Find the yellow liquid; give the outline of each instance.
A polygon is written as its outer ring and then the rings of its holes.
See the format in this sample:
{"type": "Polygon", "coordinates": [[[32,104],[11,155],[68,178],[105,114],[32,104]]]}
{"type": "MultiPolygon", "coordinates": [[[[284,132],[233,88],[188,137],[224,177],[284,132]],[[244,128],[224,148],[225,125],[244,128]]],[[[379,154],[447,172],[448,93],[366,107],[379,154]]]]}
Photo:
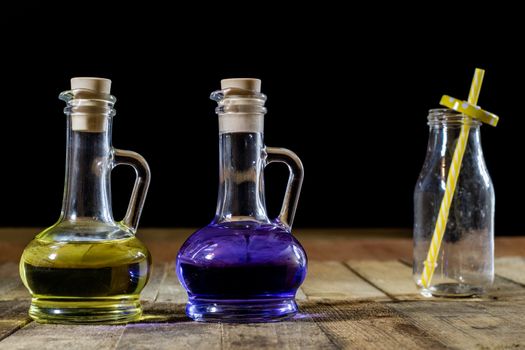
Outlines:
{"type": "Polygon", "coordinates": [[[25,248],[20,264],[20,269],[22,280],[33,296],[30,312],[30,316],[39,322],[74,323],[121,323],[140,319],[141,309],[139,301],[139,294],[148,281],[151,261],[150,255],[146,248],[139,240],[133,236],[128,238],[114,240],[91,242],[59,242],[37,237],[25,248]]]}

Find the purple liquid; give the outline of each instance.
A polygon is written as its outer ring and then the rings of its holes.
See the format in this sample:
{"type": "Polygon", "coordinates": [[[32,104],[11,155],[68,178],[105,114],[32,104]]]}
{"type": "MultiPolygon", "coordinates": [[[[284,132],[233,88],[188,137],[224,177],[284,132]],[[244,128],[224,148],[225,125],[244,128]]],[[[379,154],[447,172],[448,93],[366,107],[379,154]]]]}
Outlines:
{"type": "Polygon", "coordinates": [[[297,309],[294,299],[297,290],[305,278],[307,269],[307,257],[299,242],[286,230],[278,224],[262,224],[247,222],[232,222],[220,224],[211,224],[193,234],[185,243],[180,250],[177,261],[177,271],[179,278],[189,295],[187,314],[197,320],[248,321],[266,321],[288,317],[296,313],[297,309]]]}

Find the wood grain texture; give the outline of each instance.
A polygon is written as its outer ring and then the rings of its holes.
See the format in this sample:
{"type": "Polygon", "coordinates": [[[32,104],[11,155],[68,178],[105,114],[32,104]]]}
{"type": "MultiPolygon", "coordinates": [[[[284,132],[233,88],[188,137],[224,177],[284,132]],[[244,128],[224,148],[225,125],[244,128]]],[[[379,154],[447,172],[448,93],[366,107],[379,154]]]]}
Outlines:
{"type": "Polygon", "coordinates": [[[13,262],[18,263],[25,247],[37,233],[41,231],[40,229],[36,228],[0,228],[0,264],[6,262],[13,262]]]}
{"type": "Polygon", "coordinates": [[[0,301],[0,320],[17,320],[24,319],[28,318],[28,310],[30,305],[30,301],[21,301],[14,300],[10,301],[0,301]]]}
{"type": "Polygon", "coordinates": [[[174,266],[170,264],[172,266],[168,266],[167,271],[165,277],[161,283],[156,300],[158,302],[167,302],[179,304],[185,304],[188,299],[187,294],[185,290],[180,283],[176,274],[174,266]]]}
{"type": "Polygon", "coordinates": [[[309,300],[346,300],[369,299],[389,299],[386,295],[359,277],[340,262],[330,261],[325,262],[309,261],[308,274],[302,288],[309,300]]]}
{"type": "Polygon", "coordinates": [[[32,322],[28,315],[29,301],[0,301],[0,340],[5,338],[30,322],[32,322]]]}
{"type": "Polygon", "coordinates": [[[496,237],[495,242],[495,257],[514,256],[520,256],[525,257],[525,237],[521,236],[510,237],[500,236],[501,237],[496,237]]]}
{"type": "Polygon", "coordinates": [[[305,312],[311,315],[315,321],[337,348],[348,349],[444,349],[444,345],[430,335],[423,329],[415,326],[409,318],[380,302],[360,302],[335,301],[328,303],[314,303],[305,308],[305,312]]]}
{"type": "Polygon", "coordinates": [[[130,350],[139,349],[154,349],[158,350],[169,349],[177,349],[208,350],[221,349],[221,333],[220,324],[213,324],[190,322],[182,322],[180,323],[172,323],[160,324],[156,323],[150,324],[136,324],[128,325],[118,343],[116,349],[130,350]]]}
{"type": "Polygon", "coordinates": [[[143,315],[141,319],[138,323],[146,323],[185,322],[192,321],[185,315],[185,304],[179,304],[168,302],[143,302],[143,315]]]}
{"type": "Polygon", "coordinates": [[[488,291],[485,299],[498,300],[510,300],[525,299],[525,289],[522,285],[501,277],[495,276],[494,284],[488,291]]]}
{"type": "Polygon", "coordinates": [[[513,257],[496,258],[495,263],[495,269],[496,273],[500,276],[508,279],[520,284],[525,285],[525,257],[520,257],[515,256],[513,257]]]}
{"type": "Polygon", "coordinates": [[[53,350],[60,349],[69,349],[82,350],[86,349],[109,350],[115,348],[126,326],[109,326],[105,325],[99,326],[67,325],[45,325],[32,322],[0,342],[0,349],[8,349],[12,350],[25,349],[53,350]]]}
{"type": "Polygon", "coordinates": [[[288,321],[277,323],[255,324],[221,324],[222,332],[222,337],[221,348],[225,350],[250,349],[337,349],[332,342],[315,322],[309,317],[305,317],[296,321],[288,321]]]}
{"type": "Polygon", "coordinates": [[[141,293],[140,299],[145,302],[154,302],[158,296],[160,288],[163,282],[166,278],[168,272],[169,264],[165,263],[161,263],[157,264],[153,264],[152,267],[150,278],[147,284],[141,293]]]}
{"type": "Polygon", "coordinates": [[[525,332],[523,332],[525,321],[523,314],[525,304],[513,302],[493,302],[487,301],[475,302],[466,300],[462,302],[445,302],[419,301],[390,304],[387,305],[409,318],[416,327],[423,329],[435,339],[449,347],[461,349],[511,349],[525,347],[525,332]]]}
{"type": "Polygon", "coordinates": [[[8,262],[0,265],[0,300],[26,300],[30,298],[30,294],[23,284],[20,278],[19,272],[18,263],[8,262]]]}
{"type": "Polygon", "coordinates": [[[0,320],[0,349],[2,349],[2,344],[1,340],[9,336],[17,331],[28,323],[30,322],[28,321],[18,321],[4,320],[0,320]]]}
{"type": "Polygon", "coordinates": [[[357,261],[351,260],[347,262],[348,266],[358,274],[385,293],[393,298],[397,300],[404,300],[425,299],[420,294],[412,278],[412,268],[396,260],[385,261],[367,260],[363,260],[357,261]]]}
{"type": "MultiPolygon", "coordinates": [[[[435,349],[450,348],[485,349],[525,348],[525,258],[521,256],[496,258],[496,276],[494,286],[483,299],[454,299],[434,298],[421,300],[411,276],[410,259],[410,240],[389,238],[375,239],[366,238],[367,230],[353,231],[356,236],[350,239],[345,238],[349,231],[313,230],[305,233],[298,231],[299,240],[315,246],[313,255],[308,251],[310,259],[308,278],[297,294],[301,312],[292,320],[278,323],[258,324],[211,324],[191,322],[184,313],[187,295],[178,281],[173,264],[176,247],[186,238],[181,230],[143,230],[143,239],[156,242],[158,249],[164,252],[166,260],[159,261],[153,267],[151,278],[141,297],[144,307],[144,316],[142,321],[124,326],[85,326],[43,325],[32,322],[27,315],[29,304],[28,295],[18,276],[18,259],[0,265],[0,340],[0,349],[23,349],[27,348],[50,349],[72,348],[77,349],[177,349],[181,348],[230,349],[391,349],[435,349]],[[344,256],[346,262],[326,261],[344,256]],[[165,244],[175,232],[177,236],[171,244],[165,244]]],[[[525,238],[498,239],[507,247],[507,252],[521,252],[525,246],[525,238]]],[[[0,251],[8,246],[21,243],[18,238],[11,236],[0,244],[0,251]]]]}
{"type": "Polygon", "coordinates": [[[373,238],[362,238],[361,234],[355,236],[353,230],[346,231],[346,236],[342,231],[340,235],[327,236],[323,234],[323,230],[318,230],[296,235],[308,254],[309,259],[316,260],[334,260],[339,261],[364,259],[385,260],[391,260],[401,258],[412,258],[412,243],[410,238],[374,238],[373,234],[379,234],[379,232],[370,233],[367,237],[373,238]]]}
{"type": "Polygon", "coordinates": [[[297,291],[295,298],[297,302],[305,302],[307,299],[307,297],[305,293],[304,292],[302,287],[300,287],[297,291]]]}

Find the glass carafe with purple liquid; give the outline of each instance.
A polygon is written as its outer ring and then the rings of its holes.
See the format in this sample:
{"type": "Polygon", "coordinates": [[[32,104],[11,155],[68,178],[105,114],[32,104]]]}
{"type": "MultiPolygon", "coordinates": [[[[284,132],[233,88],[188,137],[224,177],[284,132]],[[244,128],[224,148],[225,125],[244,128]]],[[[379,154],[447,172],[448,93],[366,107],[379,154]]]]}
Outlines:
{"type": "Polygon", "coordinates": [[[256,79],[228,79],[220,81],[222,90],[212,92],[211,99],[218,101],[220,157],[220,180],[216,216],[210,224],[194,233],[183,245],[178,255],[176,267],[179,278],[189,295],[186,311],[189,317],[198,321],[253,322],[277,321],[297,314],[295,295],[307,273],[307,259],[305,251],[291,233],[291,228],[303,179],[303,169],[300,159],[292,152],[286,149],[265,147],[263,140],[263,132],[266,96],[260,92],[260,81],[256,79]],[[289,167],[290,175],[280,215],[275,219],[269,219],[266,211],[263,174],[265,166],[273,162],[283,162],[289,167]]]}

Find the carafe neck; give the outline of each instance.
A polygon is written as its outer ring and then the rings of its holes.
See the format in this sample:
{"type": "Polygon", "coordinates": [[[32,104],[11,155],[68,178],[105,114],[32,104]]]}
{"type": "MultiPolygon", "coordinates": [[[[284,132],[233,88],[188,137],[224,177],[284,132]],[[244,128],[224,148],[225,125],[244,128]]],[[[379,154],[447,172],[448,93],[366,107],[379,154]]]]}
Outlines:
{"type": "Polygon", "coordinates": [[[115,113],[113,106],[115,99],[110,95],[96,95],[80,90],[73,90],[62,93],[60,98],[68,103],[65,112],[67,119],[66,171],[64,193],[61,217],[61,221],[94,221],[108,223],[113,223],[111,200],[110,178],[113,165],[113,150],[111,140],[111,134],[112,118],[115,113]]]}
{"type": "Polygon", "coordinates": [[[233,132],[231,133],[220,133],[219,138],[219,190],[215,223],[246,221],[253,221],[265,223],[269,223],[265,204],[263,171],[266,159],[262,132],[233,132]]]}
{"type": "Polygon", "coordinates": [[[66,174],[62,214],[62,219],[67,221],[90,220],[105,222],[113,222],[111,202],[110,176],[112,164],[112,152],[110,130],[95,133],[76,131],[72,129],[70,116],[68,121],[66,162],[66,174]]]}
{"type": "Polygon", "coordinates": [[[226,79],[221,81],[221,90],[216,91],[211,94],[210,98],[218,103],[216,110],[219,117],[219,158],[220,178],[217,208],[214,223],[251,221],[261,223],[269,223],[265,205],[263,172],[266,160],[266,155],[263,137],[265,106],[266,96],[260,92],[260,81],[256,79],[226,79]]]}

